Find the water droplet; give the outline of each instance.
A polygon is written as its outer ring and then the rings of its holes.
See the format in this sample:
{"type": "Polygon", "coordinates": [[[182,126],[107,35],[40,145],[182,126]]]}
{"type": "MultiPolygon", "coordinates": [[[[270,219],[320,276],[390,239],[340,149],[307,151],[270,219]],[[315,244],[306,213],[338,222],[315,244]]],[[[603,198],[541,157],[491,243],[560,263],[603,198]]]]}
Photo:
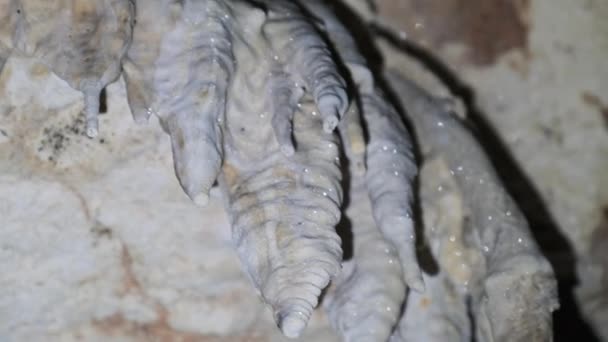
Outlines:
{"type": "Polygon", "coordinates": [[[388,150],[388,146],[385,145],[382,147],[383,151],[387,151],[388,150]]]}
{"type": "Polygon", "coordinates": [[[491,220],[494,218],[492,216],[488,216],[488,220],[492,221],[491,220]]]}
{"type": "Polygon", "coordinates": [[[399,175],[399,172],[398,171],[394,171],[394,175],[397,176],[399,175]]]}
{"type": "Polygon", "coordinates": [[[397,149],[393,149],[392,153],[395,154],[397,154],[397,149]]]}
{"type": "Polygon", "coordinates": [[[483,179],[479,179],[479,183],[482,184],[484,183],[484,180],[483,179]]]}
{"type": "Polygon", "coordinates": [[[511,212],[509,211],[507,211],[506,214],[506,216],[511,216],[511,212]]]}
{"type": "Polygon", "coordinates": [[[442,186],[438,186],[437,190],[440,192],[444,189],[443,188],[442,186]]]}
{"type": "Polygon", "coordinates": [[[517,242],[518,240],[518,243],[522,244],[520,243],[523,243],[523,239],[522,238],[518,238],[517,242]]]}
{"type": "Polygon", "coordinates": [[[489,247],[485,245],[483,247],[484,252],[487,252],[485,253],[489,252],[489,247]]]}
{"type": "Polygon", "coordinates": [[[387,306],[386,309],[387,312],[391,312],[392,310],[393,309],[389,306],[387,306]]]}
{"type": "Polygon", "coordinates": [[[462,171],[463,169],[463,167],[462,166],[458,166],[457,169],[458,171],[462,171]]]}
{"type": "Polygon", "coordinates": [[[317,114],[316,111],[312,111],[311,115],[312,114],[314,116],[318,115],[317,114]]]}
{"type": "Polygon", "coordinates": [[[323,192],[323,194],[322,192],[323,196],[327,197],[325,196],[327,196],[327,192],[323,192]]]}
{"type": "Polygon", "coordinates": [[[456,238],[453,234],[452,236],[449,237],[449,241],[451,242],[455,242],[456,238]]]}
{"type": "Polygon", "coordinates": [[[306,167],[304,170],[305,173],[308,173],[309,171],[308,167],[307,169],[306,167]]]}
{"type": "Polygon", "coordinates": [[[444,126],[444,123],[440,121],[438,123],[437,121],[437,126],[442,127],[444,126]]]}

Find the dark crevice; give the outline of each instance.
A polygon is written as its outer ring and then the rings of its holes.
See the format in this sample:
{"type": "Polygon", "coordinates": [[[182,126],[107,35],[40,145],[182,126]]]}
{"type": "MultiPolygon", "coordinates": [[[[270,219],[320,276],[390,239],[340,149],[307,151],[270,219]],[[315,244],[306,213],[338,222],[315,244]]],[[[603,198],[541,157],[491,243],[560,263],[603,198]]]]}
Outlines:
{"type": "MultiPolygon", "coordinates": [[[[420,188],[419,184],[420,180],[417,176],[413,184],[415,191],[414,198],[414,202],[412,203],[412,207],[414,222],[416,222],[415,228],[416,244],[416,257],[421,269],[427,274],[431,276],[436,276],[440,271],[438,262],[433,255],[429,244],[426,239],[423,229],[423,215],[420,197],[420,188]]],[[[417,154],[420,149],[416,148],[417,154]]],[[[415,140],[414,136],[411,140],[415,140]]],[[[416,159],[420,159],[418,155],[416,159]]],[[[420,162],[418,162],[419,166],[420,162]]]]}
{"type": "Polygon", "coordinates": [[[105,114],[108,112],[107,101],[107,95],[106,88],[103,88],[100,93],[100,98],[99,103],[100,105],[99,110],[99,114],[105,114]]]}
{"type": "Polygon", "coordinates": [[[467,296],[466,301],[467,315],[469,319],[469,328],[471,332],[471,342],[477,342],[478,338],[476,330],[477,330],[477,328],[474,311],[473,308],[473,299],[471,296],[467,296]]]}
{"type": "MultiPolygon", "coordinates": [[[[354,246],[352,227],[352,223],[348,215],[342,214],[339,222],[336,227],[336,231],[341,239],[341,245],[343,253],[343,261],[347,261],[353,258],[354,246]]],[[[350,187],[351,181],[349,169],[350,167],[348,160],[345,155],[343,149],[340,149],[340,157],[341,169],[346,171],[343,172],[343,178],[341,182],[343,192],[342,212],[344,212],[344,208],[348,207],[350,203],[350,187]]]]}

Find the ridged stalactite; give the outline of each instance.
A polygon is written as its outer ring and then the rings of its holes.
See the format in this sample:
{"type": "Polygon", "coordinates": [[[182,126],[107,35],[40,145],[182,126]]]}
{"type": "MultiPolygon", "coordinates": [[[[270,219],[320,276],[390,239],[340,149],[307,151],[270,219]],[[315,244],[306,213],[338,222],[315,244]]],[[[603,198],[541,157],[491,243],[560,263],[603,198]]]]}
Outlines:
{"type": "Polygon", "coordinates": [[[122,60],[131,41],[134,15],[133,3],[128,0],[87,0],[57,1],[23,0],[1,0],[0,5],[0,51],[0,67],[0,71],[3,63],[2,55],[8,56],[8,50],[17,49],[22,53],[36,58],[69,84],[73,88],[82,92],[84,96],[84,110],[86,118],[86,134],[94,138],[98,133],[98,116],[100,104],[100,93],[104,87],[119,78],[122,60]]]}
{"type": "Polygon", "coordinates": [[[413,184],[417,171],[411,138],[402,118],[375,84],[373,76],[352,35],[336,16],[326,2],[318,0],[305,1],[306,8],[322,21],[322,27],[350,73],[361,108],[362,124],[367,130],[367,137],[365,163],[367,167],[366,182],[376,223],[388,241],[397,249],[404,273],[406,284],[419,291],[425,289],[415,252],[415,234],[411,208],[413,204],[413,184]]]}
{"type": "MultiPolygon", "coordinates": [[[[456,248],[435,248],[435,256],[442,270],[446,271],[454,283],[461,286],[472,297],[472,311],[475,319],[477,339],[485,341],[551,341],[551,313],[558,307],[556,281],[552,268],[540,252],[529,230],[528,224],[513,200],[506,192],[482,149],[460,121],[446,109],[445,105],[409,81],[393,73],[387,73],[387,77],[412,121],[426,161],[421,177],[427,174],[439,185],[434,189],[428,189],[422,195],[431,198],[430,192],[448,192],[448,196],[435,196],[435,212],[432,216],[425,212],[425,225],[431,217],[448,236],[448,241],[457,244],[456,248]],[[455,265],[453,260],[459,257],[458,252],[462,254],[461,265],[455,265]],[[460,272],[456,266],[460,266],[465,272],[460,272]]],[[[424,229],[434,229],[428,226],[424,229]]]]}
{"type": "MultiPolygon", "coordinates": [[[[240,65],[230,89],[232,96],[227,106],[225,143],[226,156],[219,183],[227,197],[227,207],[231,217],[234,243],[245,270],[263,299],[272,308],[278,326],[287,337],[296,337],[301,334],[317,304],[322,291],[339,272],[342,258],[341,240],[334,229],[341,217],[342,195],[340,161],[339,157],[340,143],[336,134],[323,129],[324,119],[319,110],[320,104],[308,86],[294,83],[292,70],[280,59],[275,59],[269,36],[260,34],[272,17],[268,11],[257,10],[251,11],[239,11],[239,17],[248,23],[248,30],[242,30],[242,39],[249,44],[238,44],[234,54],[240,65]]],[[[307,35],[300,35],[292,44],[308,39],[307,35]]],[[[324,79],[310,80],[313,84],[322,83],[324,79]]],[[[332,73],[338,73],[332,60],[332,73]]]]}
{"type": "Polygon", "coordinates": [[[261,2],[266,6],[268,18],[261,31],[268,40],[277,60],[284,64],[288,73],[293,77],[295,82],[305,86],[313,96],[323,119],[323,127],[326,132],[332,132],[337,126],[348,106],[348,100],[344,81],[336,67],[330,50],[309,17],[296,2],[287,0],[266,0],[261,2]]]}
{"type": "Polygon", "coordinates": [[[331,2],[323,0],[308,0],[300,2],[306,9],[320,21],[319,30],[325,33],[333,48],[338,54],[340,59],[348,69],[352,80],[359,92],[366,93],[371,93],[374,89],[374,81],[373,76],[367,65],[367,61],[360,51],[360,47],[357,44],[352,34],[339,19],[332,7],[331,2]]]}
{"type": "MultiPolygon", "coordinates": [[[[341,216],[340,206],[342,201],[341,176],[338,157],[339,143],[334,135],[324,132],[320,116],[311,113],[318,109],[311,103],[303,103],[294,117],[293,126],[294,139],[297,149],[291,157],[286,157],[274,139],[266,140],[267,144],[263,155],[252,156],[237,149],[228,147],[226,160],[223,168],[221,185],[227,193],[229,213],[232,219],[233,240],[245,269],[264,300],[273,310],[277,323],[287,337],[298,337],[307,323],[322,291],[339,271],[342,257],[341,240],[334,229],[341,216]]],[[[238,115],[250,115],[254,113],[238,113],[228,111],[228,122],[239,122],[238,115]]],[[[248,134],[230,133],[231,140],[247,139],[248,134]]],[[[240,146],[239,141],[229,146],[240,146]]],[[[273,131],[266,131],[266,136],[271,135],[273,131]]]]}
{"type": "Polygon", "coordinates": [[[411,138],[401,118],[392,105],[385,99],[379,89],[372,94],[362,94],[361,98],[365,123],[367,127],[369,138],[367,149],[367,187],[371,201],[375,220],[384,235],[393,245],[397,249],[404,273],[404,278],[408,286],[418,291],[424,291],[424,284],[416,255],[416,241],[412,209],[413,203],[413,183],[418,171],[415,160],[411,138]]]}
{"type": "Polygon", "coordinates": [[[361,128],[360,115],[357,104],[352,103],[351,108],[346,114],[339,127],[349,166],[349,202],[346,211],[346,222],[352,234],[352,259],[345,262],[343,270],[333,284],[325,299],[324,305],[334,329],[338,332],[344,341],[387,341],[391,334],[399,318],[406,291],[406,285],[403,278],[403,274],[397,251],[384,237],[374,220],[370,199],[367,194],[364,163],[365,151],[365,142],[361,133],[357,132],[361,128]]]}
{"type": "Polygon", "coordinates": [[[229,84],[235,68],[232,46],[232,10],[222,0],[186,1],[159,1],[137,4],[137,23],[132,44],[124,68],[129,104],[136,121],[146,121],[151,113],[158,115],[165,130],[171,138],[175,172],[185,193],[196,203],[202,205],[207,203],[210,189],[214,183],[220,170],[223,156],[222,131],[229,84]]]}
{"type": "Polygon", "coordinates": [[[320,28],[324,31],[347,70],[354,87],[353,92],[359,97],[353,102],[339,127],[348,161],[351,180],[349,191],[350,202],[346,211],[351,227],[353,239],[353,259],[347,262],[344,270],[327,296],[326,308],[333,326],[346,341],[388,341],[399,319],[406,292],[406,281],[418,290],[423,288],[420,271],[415,256],[415,243],[411,210],[413,178],[417,171],[409,135],[400,117],[375,86],[373,77],[351,34],[324,1],[306,1],[304,6],[321,21],[320,28]],[[368,141],[364,140],[366,128],[368,141]]]}

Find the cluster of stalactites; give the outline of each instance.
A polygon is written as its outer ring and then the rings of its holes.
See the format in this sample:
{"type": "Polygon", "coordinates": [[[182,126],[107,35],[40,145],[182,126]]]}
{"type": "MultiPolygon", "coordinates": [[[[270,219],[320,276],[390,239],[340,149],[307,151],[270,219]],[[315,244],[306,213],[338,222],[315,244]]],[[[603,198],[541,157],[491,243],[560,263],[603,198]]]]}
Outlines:
{"type": "MultiPolygon", "coordinates": [[[[437,278],[422,273],[417,261],[413,214],[413,183],[418,171],[412,141],[400,114],[379,88],[353,36],[324,1],[257,0],[253,1],[209,0],[155,0],[135,3],[129,0],[0,0],[0,68],[14,49],[38,58],[74,88],[83,92],[88,136],[94,137],[98,130],[99,95],[103,87],[123,74],[130,108],[136,122],[146,122],[150,115],[156,115],[171,141],[175,172],[185,193],[196,203],[204,205],[216,180],[224,193],[232,224],[233,241],[245,270],[264,301],[270,305],[280,328],[288,338],[301,335],[323,290],[334,280],[324,306],[335,329],[346,341],[384,341],[405,335],[400,333],[414,321],[409,303],[402,315],[407,286],[422,293],[426,278],[437,303],[451,303],[446,294],[461,293],[454,289],[466,282],[465,296],[471,296],[480,340],[502,339],[516,328],[523,340],[550,328],[550,312],[555,307],[553,274],[531,239],[526,223],[500,185],[481,150],[466,130],[427,94],[401,80],[392,78],[391,83],[411,118],[424,151],[430,151],[422,175],[457,190],[448,197],[437,197],[422,188],[425,234],[441,270],[437,278]],[[335,231],[344,211],[351,224],[353,259],[342,263],[342,241],[335,231]],[[460,244],[464,268],[454,263],[452,243],[460,244]],[[463,215],[449,216],[457,206],[463,215]],[[467,164],[467,172],[459,173],[461,164],[467,164]],[[476,185],[476,179],[486,182],[483,188],[476,185]],[[348,207],[344,209],[343,197],[349,197],[348,207]]],[[[438,322],[467,322],[462,296],[451,310],[435,310],[438,322]]],[[[436,331],[460,331],[442,326],[436,331]]],[[[458,338],[471,335],[465,331],[458,338]]]]}

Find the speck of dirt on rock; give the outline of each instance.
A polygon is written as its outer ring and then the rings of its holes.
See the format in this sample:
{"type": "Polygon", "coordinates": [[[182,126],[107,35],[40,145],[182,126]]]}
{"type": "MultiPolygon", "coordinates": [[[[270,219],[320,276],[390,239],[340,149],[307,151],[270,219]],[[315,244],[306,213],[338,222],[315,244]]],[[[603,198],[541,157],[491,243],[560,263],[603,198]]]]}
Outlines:
{"type": "Polygon", "coordinates": [[[78,115],[71,123],[61,124],[63,123],[57,123],[48,127],[45,127],[42,132],[42,136],[37,151],[43,153],[48,154],[47,160],[52,162],[56,161],[59,155],[68,148],[71,143],[85,136],[86,129],[85,128],[85,121],[82,115],[78,115]]]}

